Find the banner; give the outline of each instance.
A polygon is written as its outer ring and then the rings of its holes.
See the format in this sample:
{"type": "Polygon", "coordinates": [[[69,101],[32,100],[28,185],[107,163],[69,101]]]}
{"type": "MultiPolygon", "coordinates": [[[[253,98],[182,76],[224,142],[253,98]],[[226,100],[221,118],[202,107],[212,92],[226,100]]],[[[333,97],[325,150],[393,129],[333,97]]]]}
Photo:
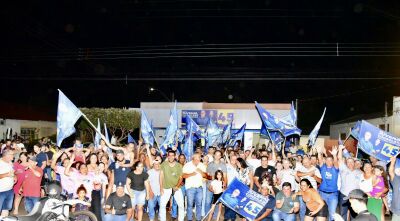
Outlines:
{"type": "Polygon", "coordinates": [[[206,127],[208,123],[208,122],[210,118],[213,122],[216,122],[219,127],[222,127],[229,124],[229,123],[233,121],[234,111],[232,110],[182,110],[182,116],[181,123],[182,121],[182,126],[184,126],[186,122],[186,116],[190,116],[194,121],[196,124],[202,127],[206,127]]]}
{"type": "Polygon", "coordinates": [[[247,186],[241,182],[236,178],[230,183],[230,184],[225,191],[221,196],[219,200],[226,206],[233,210],[244,217],[249,220],[254,220],[265,206],[269,200],[266,197],[252,190],[247,186]]]}
{"type": "Polygon", "coordinates": [[[395,156],[399,153],[400,143],[400,138],[396,137],[390,133],[384,131],[363,120],[360,125],[359,123],[351,133],[358,139],[358,148],[367,154],[385,162],[389,162],[391,157],[395,156]],[[357,135],[356,131],[359,131],[357,135]]]}
{"type": "Polygon", "coordinates": [[[186,116],[190,116],[190,117],[197,125],[205,127],[210,119],[212,119],[215,123],[217,120],[217,110],[182,110],[182,121],[181,121],[183,125],[186,123],[186,116]]]}

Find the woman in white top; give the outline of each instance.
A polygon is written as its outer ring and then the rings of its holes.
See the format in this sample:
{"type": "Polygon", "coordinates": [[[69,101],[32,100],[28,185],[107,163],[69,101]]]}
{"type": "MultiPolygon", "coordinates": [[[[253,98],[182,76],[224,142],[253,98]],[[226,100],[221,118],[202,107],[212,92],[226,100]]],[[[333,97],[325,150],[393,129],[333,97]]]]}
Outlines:
{"type": "Polygon", "coordinates": [[[207,221],[211,221],[217,202],[218,204],[218,212],[216,221],[217,220],[221,219],[220,218],[222,208],[222,204],[220,203],[218,203],[219,198],[222,194],[225,186],[223,182],[223,173],[221,170],[217,170],[215,173],[214,180],[210,182],[209,189],[212,193],[213,191],[213,201],[212,206],[210,210],[209,216],[207,221]]]}
{"type": "Polygon", "coordinates": [[[245,160],[241,158],[237,158],[237,164],[238,178],[241,182],[250,187],[251,190],[253,187],[253,173],[252,169],[248,166],[245,160]]]}
{"type": "Polygon", "coordinates": [[[360,189],[369,195],[373,188],[373,180],[375,179],[374,177],[373,168],[371,164],[367,162],[365,163],[364,164],[362,169],[363,171],[363,176],[361,176],[360,183],[360,189]]]}

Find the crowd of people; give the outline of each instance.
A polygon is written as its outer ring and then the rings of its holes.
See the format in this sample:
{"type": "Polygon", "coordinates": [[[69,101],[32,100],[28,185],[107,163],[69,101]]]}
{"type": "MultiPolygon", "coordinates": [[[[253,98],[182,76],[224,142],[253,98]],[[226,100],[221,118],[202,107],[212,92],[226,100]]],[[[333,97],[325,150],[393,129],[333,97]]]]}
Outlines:
{"type": "MultiPolygon", "coordinates": [[[[274,145],[255,147],[245,150],[235,147],[209,147],[206,154],[201,146],[196,148],[193,156],[189,159],[177,150],[177,146],[169,149],[163,154],[155,147],[140,143],[130,143],[121,147],[109,146],[102,140],[99,146],[90,145],[85,148],[78,138],[71,148],[61,149],[44,140],[30,148],[21,147],[16,141],[7,140],[1,146],[0,173],[0,208],[2,217],[12,214],[17,215],[21,212],[20,205],[23,199],[25,212],[29,213],[37,202],[45,195],[44,187],[51,182],[60,182],[64,195],[71,199],[79,199],[89,203],[84,205],[76,204],[73,211],[90,210],[95,214],[98,220],[132,220],[142,221],[145,215],[150,220],[166,221],[168,216],[173,220],[199,221],[203,219],[233,221],[237,219],[246,220],[232,208],[223,205],[219,199],[229,185],[235,178],[267,199],[267,203],[257,216],[256,221],[325,220],[335,220],[339,217],[344,220],[385,220],[385,214],[390,214],[393,221],[400,221],[400,168],[395,168],[396,157],[393,157],[388,165],[371,156],[369,160],[362,160],[352,157],[342,144],[327,151],[322,147],[315,150],[313,154],[298,150],[293,143],[290,149],[277,152],[274,145]]],[[[234,198],[238,193],[234,192],[226,198],[234,198]]]]}

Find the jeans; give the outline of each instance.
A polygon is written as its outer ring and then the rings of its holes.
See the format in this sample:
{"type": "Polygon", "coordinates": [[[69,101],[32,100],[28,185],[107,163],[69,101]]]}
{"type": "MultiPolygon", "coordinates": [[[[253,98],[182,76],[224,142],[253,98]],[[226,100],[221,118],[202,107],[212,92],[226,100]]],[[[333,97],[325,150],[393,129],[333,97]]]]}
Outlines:
{"type": "MultiPolygon", "coordinates": [[[[178,216],[178,205],[176,201],[175,197],[173,197],[172,209],[171,214],[171,218],[177,218],[178,216]]],[[[183,185],[180,189],[182,193],[183,197],[184,200],[185,194],[186,191],[184,186],[183,185]]]]}
{"type": "Polygon", "coordinates": [[[327,193],[320,191],[319,192],[319,193],[322,199],[324,200],[328,207],[329,213],[329,221],[333,221],[334,219],[334,214],[335,214],[338,203],[338,191],[331,193],[327,193]]]}
{"type": "Polygon", "coordinates": [[[25,197],[25,209],[28,214],[31,212],[34,207],[35,203],[39,201],[40,197],[25,197]]]}
{"type": "Polygon", "coordinates": [[[302,196],[299,196],[300,205],[299,212],[300,220],[303,221],[304,221],[304,219],[306,211],[306,205],[304,201],[303,200],[302,196]]]}
{"type": "Polygon", "coordinates": [[[148,212],[149,220],[154,220],[155,216],[155,208],[157,204],[157,202],[160,206],[160,201],[161,197],[158,195],[159,196],[154,196],[153,198],[148,200],[148,212]]]}
{"type": "MultiPolygon", "coordinates": [[[[166,221],[166,206],[172,194],[172,188],[168,189],[163,189],[163,195],[161,195],[160,200],[160,207],[159,211],[160,221],[166,221]]],[[[173,197],[178,205],[178,221],[184,221],[185,216],[184,209],[184,199],[183,194],[181,189],[180,189],[176,191],[173,197]]]]}
{"type": "Polygon", "coordinates": [[[199,188],[190,188],[186,190],[187,198],[187,219],[189,220],[193,220],[193,207],[195,204],[196,208],[196,220],[200,221],[201,219],[202,200],[203,194],[203,188],[201,187],[197,187],[199,188]]]}
{"type": "Polygon", "coordinates": [[[118,215],[106,214],[105,217],[105,221],[126,221],[127,216],[125,215],[118,215]]]}
{"type": "Polygon", "coordinates": [[[350,220],[354,220],[357,215],[353,210],[351,207],[350,202],[351,201],[343,199],[346,197],[346,196],[340,192],[339,193],[339,202],[340,214],[342,217],[344,221],[348,221],[347,217],[347,213],[350,212],[350,220]]]}
{"type": "Polygon", "coordinates": [[[208,211],[207,209],[206,211],[206,203],[205,203],[207,191],[209,190],[207,190],[207,186],[206,182],[203,182],[202,189],[202,209],[201,214],[203,218],[205,215],[208,211]]]}
{"type": "Polygon", "coordinates": [[[11,210],[13,206],[14,193],[12,188],[11,190],[6,191],[2,192],[0,192],[0,211],[5,210],[11,210]]]}
{"type": "Polygon", "coordinates": [[[225,207],[224,220],[228,220],[235,221],[236,217],[236,212],[228,207],[225,207]]]}
{"type": "Polygon", "coordinates": [[[274,209],[272,216],[273,220],[274,221],[282,221],[280,220],[289,221],[295,221],[296,219],[296,214],[289,214],[281,211],[277,209],[274,209]]]}

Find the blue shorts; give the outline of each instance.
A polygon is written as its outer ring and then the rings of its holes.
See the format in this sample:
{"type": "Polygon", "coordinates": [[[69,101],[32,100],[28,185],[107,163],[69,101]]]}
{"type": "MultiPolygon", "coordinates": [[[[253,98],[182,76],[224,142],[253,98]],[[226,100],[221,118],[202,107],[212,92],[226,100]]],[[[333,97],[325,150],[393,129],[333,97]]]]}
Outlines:
{"type": "Polygon", "coordinates": [[[134,197],[135,198],[131,199],[132,205],[132,207],[135,207],[137,205],[143,205],[141,206],[145,205],[146,199],[146,190],[140,191],[132,190],[134,195],[134,197]]]}
{"type": "Polygon", "coordinates": [[[0,192],[0,211],[3,210],[11,210],[13,206],[14,193],[12,188],[11,190],[6,191],[2,192],[0,192]]]}

